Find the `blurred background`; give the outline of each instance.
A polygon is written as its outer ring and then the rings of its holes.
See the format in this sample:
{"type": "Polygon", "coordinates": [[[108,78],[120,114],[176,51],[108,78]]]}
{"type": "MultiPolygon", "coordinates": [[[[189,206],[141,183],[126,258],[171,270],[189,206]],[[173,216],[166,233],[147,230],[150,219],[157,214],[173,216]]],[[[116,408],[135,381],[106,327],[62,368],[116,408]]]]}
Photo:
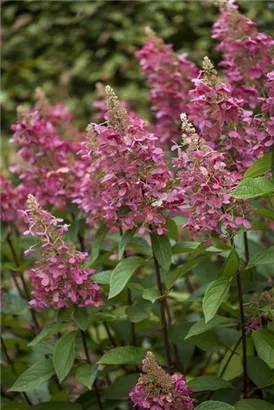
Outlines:
{"type": "MultiPolygon", "coordinates": [[[[127,100],[138,113],[148,119],[148,90],[145,77],[141,74],[138,62],[134,55],[134,51],[141,48],[145,40],[144,27],[149,26],[168,43],[174,44],[175,50],[181,52],[186,51],[199,66],[204,55],[209,55],[216,64],[219,57],[214,50],[214,41],[210,38],[212,24],[217,19],[218,11],[210,0],[192,1],[45,1],[26,1],[1,1],[2,15],[2,98],[1,102],[2,116],[2,135],[6,137],[10,136],[10,126],[16,119],[16,107],[20,104],[29,105],[33,103],[34,90],[38,86],[43,88],[52,102],[60,100],[67,105],[75,115],[76,125],[84,128],[92,115],[92,102],[96,100],[95,83],[99,81],[113,86],[121,99],[127,100]]],[[[240,1],[241,11],[257,22],[260,30],[274,35],[273,21],[274,1],[240,1]]]]}

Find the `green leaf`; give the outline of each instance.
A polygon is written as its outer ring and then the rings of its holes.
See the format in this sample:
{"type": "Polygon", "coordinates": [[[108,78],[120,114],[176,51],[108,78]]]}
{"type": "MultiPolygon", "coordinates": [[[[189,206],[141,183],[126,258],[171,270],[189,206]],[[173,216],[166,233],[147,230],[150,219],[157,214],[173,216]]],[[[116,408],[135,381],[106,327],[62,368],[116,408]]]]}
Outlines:
{"type": "Polygon", "coordinates": [[[158,299],[162,296],[161,295],[158,289],[154,288],[153,288],[144,289],[144,290],[142,294],[143,299],[151,301],[153,303],[158,299]]]}
{"type": "Polygon", "coordinates": [[[232,406],[226,403],[221,402],[217,401],[214,401],[210,400],[212,401],[207,401],[202,403],[196,407],[195,406],[195,410],[235,410],[235,407],[232,406]]]}
{"type": "Polygon", "coordinates": [[[201,255],[195,259],[191,259],[187,261],[184,265],[180,266],[176,269],[172,270],[169,274],[166,281],[166,285],[169,290],[173,285],[180,277],[184,275],[190,271],[201,262],[208,258],[208,256],[206,255],[201,255]]]}
{"type": "Polygon", "coordinates": [[[79,230],[80,226],[80,221],[78,220],[76,220],[71,223],[67,232],[66,233],[65,238],[67,241],[76,242],[77,240],[79,230]]]}
{"type": "Polygon", "coordinates": [[[203,309],[205,317],[205,323],[209,322],[215,315],[227,294],[228,294],[230,286],[230,280],[227,278],[219,278],[210,284],[206,291],[204,295],[203,302],[203,309]]]}
{"type": "Polygon", "coordinates": [[[167,235],[159,235],[155,233],[152,233],[151,236],[152,248],[156,259],[161,267],[167,272],[169,271],[171,263],[172,251],[171,245],[169,239],[167,235]]]}
{"type": "Polygon", "coordinates": [[[254,179],[252,178],[247,178],[241,181],[231,194],[232,197],[240,199],[246,199],[255,198],[268,195],[274,193],[274,184],[271,178],[263,177],[259,177],[254,179]]]}
{"type": "Polygon", "coordinates": [[[270,368],[260,357],[256,356],[252,357],[249,357],[248,360],[247,364],[248,376],[257,387],[262,388],[274,384],[274,373],[270,368]]]}
{"type": "Polygon", "coordinates": [[[48,325],[28,344],[28,345],[33,347],[42,341],[46,338],[58,332],[62,326],[62,325],[54,323],[52,323],[48,325]]]}
{"type": "Polygon", "coordinates": [[[130,374],[117,378],[114,382],[105,392],[104,395],[105,398],[111,400],[119,400],[127,399],[130,391],[134,386],[137,382],[139,377],[139,374],[130,374]]]}
{"type": "Polygon", "coordinates": [[[1,410],[29,410],[30,408],[28,404],[27,403],[19,402],[19,403],[14,402],[11,402],[7,403],[1,403],[1,410]]]}
{"type": "Polygon", "coordinates": [[[267,153],[262,157],[257,159],[252,165],[252,166],[248,168],[245,172],[243,176],[243,179],[249,178],[255,178],[263,175],[267,172],[271,170],[271,166],[272,154],[270,151],[269,153],[267,153]]]}
{"type": "Polygon", "coordinates": [[[227,388],[231,388],[232,387],[231,383],[216,376],[201,376],[191,380],[188,382],[188,386],[195,392],[208,391],[215,391],[219,389],[227,388]]]}
{"type": "Polygon", "coordinates": [[[268,209],[262,208],[258,208],[260,209],[254,210],[254,214],[261,216],[270,220],[274,222],[274,211],[268,209]]]}
{"type": "Polygon", "coordinates": [[[264,400],[256,399],[245,399],[247,400],[242,400],[238,401],[235,405],[235,410],[274,410],[274,405],[264,400]]]}
{"type": "Polygon", "coordinates": [[[233,276],[234,276],[238,269],[240,264],[240,259],[238,254],[234,247],[230,253],[228,257],[218,272],[218,278],[222,277],[226,277],[229,278],[233,276]]]}
{"type": "Polygon", "coordinates": [[[209,322],[205,323],[205,320],[203,319],[195,323],[190,329],[188,333],[185,338],[186,339],[203,333],[213,328],[218,327],[223,327],[232,326],[236,324],[235,320],[230,318],[227,318],[216,315],[214,318],[209,321],[209,322]]]}
{"type": "Polygon", "coordinates": [[[74,311],[73,316],[74,320],[77,325],[81,330],[86,331],[86,330],[88,326],[88,314],[86,308],[75,306],[74,307],[74,311]]]}
{"type": "Polygon", "coordinates": [[[1,241],[5,241],[6,238],[8,234],[8,224],[2,221],[1,222],[0,228],[1,230],[1,241]]]}
{"type": "Polygon", "coordinates": [[[172,239],[177,242],[179,238],[179,234],[178,227],[176,223],[173,219],[169,219],[167,222],[168,236],[172,239]]]}
{"type": "Polygon", "coordinates": [[[21,298],[18,294],[14,294],[8,293],[9,294],[4,295],[5,304],[3,305],[1,309],[3,314],[17,315],[21,316],[25,314],[29,309],[28,303],[25,299],[21,298]]]}
{"type": "Polygon", "coordinates": [[[144,300],[140,299],[135,305],[131,306],[129,306],[127,310],[128,318],[132,323],[138,323],[150,317],[152,309],[152,304],[144,300]]]}
{"type": "Polygon", "coordinates": [[[120,262],[113,271],[111,275],[110,282],[110,288],[108,300],[112,298],[119,294],[125,287],[127,283],[137,268],[144,263],[144,258],[133,256],[122,260],[120,262]]]}
{"type": "Polygon", "coordinates": [[[246,269],[248,269],[254,266],[268,264],[273,264],[274,262],[274,246],[273,246],[258,253],[251,257],[246,269]]]}
{"type": "Polygon", "coordinates": [[[106,225],[104,224],[103,223],[97,231],[93,239],[92,244],[92,252],[88,262],[91,264],[94,263],[97,258],[98,258],[100,251],[102,245],[105,237],[108,231],[108,229],[106,225]]]}
{"type": "Polygon", "coordinates": [[[37,410],[82,410],[82,408],[79,404],[75,403],[69,403],[61,401],[57,401],[55,402],[44,402],[34,406],[31,406],[28,410],[34,409],[37,410]]]}
{"type": "Polygon", "coordinates": [[[199,242],[193,242],[179,241],[181,242],[177,242],[172,248],[172,253],[173,255],[186,253],[190,253],[194,250],[198,248],[200,244],[199,242]]]}
{"type": "Polygon", "coordinates": [[[140,365],[144,359],[146,353],[145,349],[144,349],[140,347],[127,346],[123,347],[118,347],[111,350],[104,354],[97,363],[100,364],[116,365],[125,364],[140,365]]]}
{"type": "Polygon", "coordinates": [[[53,364],[51,360],[45,359],[34,364],[22,374],[19,377],[9,390],[14,391],[18,391],[18,392],[22,391],[24,392],[36,388],[45,382],[49,379],[55,374],[53,364]]]}
{"type": "Polygon", "coordinates": [[[64,380],[70,371],[73,365],[75,358],[75,340],[77,333],[76,331],[72,331],[62,336],[57,343],[54,351],[53,358],[53,363],[55,371],[60,382],[64,380]]]}
{"type": "Polygon", "coordinates": [[[265,328],[257,331],[253,331],[252,334],[253,341],[258,354],[261,358],[270,368],[274,369],[274,333],[265,328]]]}
{"type": "Polygon", "coordinates": [[[113,270],[106,270],[92,275],[92,280],[97,283],[100,284],[107,284],[107,286],[110,282],[110,279],[112,271],[113,270]]]}
{"type": "MultiPolygon", "coordinates": [[[[238,377],[243,373],[242,356],[243,353],[242,342],[238,342],[228,347],[230,349],[227,351],[220,364],[217,375],[221,375],[222,373],[222,378],[226,380],[232,380],[238,377]],[[233,355],[231,355],[233,351],[233,355]]],[[[253,344],[251,338],[247,338],[247,356],[253,356],[254,352],[253,344]]]]}
{"type": "Polygon", "coordinates": [[[118,254],[119,260],[121,260],[124,254],[124,252],[128,244],[135,234],[136,233],[136,229],[132,229],[125,232],[122,236],[119,242],[118,249],[118,254]]]}
{"type": "Polygon", "coordinates": [[[91,389],[92,386],[97,376],[98,371],[98,367],[96,365],[84,364],[83,364],[76,369],[75,376],[78,381],[86,387],[90,389],[91,389]]]}

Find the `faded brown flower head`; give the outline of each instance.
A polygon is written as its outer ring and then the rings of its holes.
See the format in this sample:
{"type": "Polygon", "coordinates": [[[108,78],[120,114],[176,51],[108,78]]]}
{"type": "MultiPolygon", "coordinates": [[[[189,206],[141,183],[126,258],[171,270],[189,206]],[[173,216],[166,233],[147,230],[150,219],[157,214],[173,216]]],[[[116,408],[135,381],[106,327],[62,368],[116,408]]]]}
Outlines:
{"type": "Polygon", "coordinates": [[[118,98],[113,89],[108,85],[107,85],[105,89],[106,93],[106,101],[108,112],[108,125],[113,128],[121,134],[124,132],[128,125],[128,114],[126,109],[122,107],[118,98]]]}
{"type": "Polygon", "coordinates": [[[168,399],[172,400],[175,392],[175,384],[172,378],[172,376],[165,372],[156,362],[152,352],[148,351],[145,359],[143,363],[143,371],[145,374],[140,375],[139,381],[143,386],[145,391],[149,397],[164,397],[168,399]]]}
{"type": "Polygon", "coordinates": [[[188,146],[186,150],[187,153],[190,154],[193,152],[200,150],[200,151],[207,152],[211,151],[211,149],[206,143],[204,139],[199,137],[193,125],[188,119],[186,114],[182,112],[181,117],[181,121],[182,125],[181,127],[183,132],[182,137],[183,144],[188,146]]]}
{"type": "Polygon", "coordinates": [[[97,134],[96,133],[94,126],[95,125],[91,123],[86,127],[87,141],[87,145],[89,152],[91,152],[95,150],[98,146],[97,134]]]}
{"type": "Polygon", "coordinates": [[[49,106],[49,102],[44,91],[39,87],[38,86],[35,90],[35,94],[34,96],[37,106],[41,109],[45,108],[49,106]]]}
{"type": "Polygon", "coordinates": [[[203,68],[202,75],[203,80],[209,85],[214,87],[219,81],[218,74],[218,73],[211,61],[207,56],[205,56],[203,61],[202,68],[203,68]]]}

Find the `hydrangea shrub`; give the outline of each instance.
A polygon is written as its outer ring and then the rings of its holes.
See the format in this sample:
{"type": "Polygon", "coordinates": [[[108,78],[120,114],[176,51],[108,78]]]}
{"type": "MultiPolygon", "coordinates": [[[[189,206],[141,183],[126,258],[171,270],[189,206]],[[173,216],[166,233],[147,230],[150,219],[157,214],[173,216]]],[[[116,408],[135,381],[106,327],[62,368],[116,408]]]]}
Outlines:
{"type": "Polygon", "coordinates": [[[18,108],[18,120],[11,126],[13,142],[18,149],[16,162],[10,165],[10,175],[1,176],[2,285],[1,290],[2,322],[2,409],[12,409],[121,410],[131,409],[172,410],[241,410],[274,409],[274,253],[273,238],[274,206],[273,157],[274,135],[274,39],[258,30],[256,24],[241,14],[235,2],[220,1],[220,17],[213,27],[212,35],[222,56],[220,67],[215,67],[206,55],[198,68],[187,55],[179,55],[155,33],[147,28],[147,41],[135,55],[148,81],[153,122],[147,123],[124,101],[120,101],[112,87],[99,85],[98,101],[92,102],[98,112],[84,131],[74,128],[72,114],[61,102],[52,106],[41,89],[36,90],[34,108],[18,108]]]}

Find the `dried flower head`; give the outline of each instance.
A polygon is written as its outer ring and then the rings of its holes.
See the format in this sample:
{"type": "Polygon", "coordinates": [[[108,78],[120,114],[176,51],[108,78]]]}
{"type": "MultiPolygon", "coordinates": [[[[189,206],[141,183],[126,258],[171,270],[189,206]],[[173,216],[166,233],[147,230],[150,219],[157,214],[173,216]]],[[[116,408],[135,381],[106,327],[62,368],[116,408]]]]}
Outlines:
{"type": "Polygon", "coordinates": [[[108,124],[109,126],[117,131],[122,134],[125,130],[128,125],[128,114],[126,109],[122,107],[122,106],[117,96],[112,88],[108,85],[107,85],[105,89],[106,93],[107,114],[108,116],[108,124]]]}
{"type": "Polygon", "coordinates": [[[50,105],[45,93],[43,89],[39,87],[38,86],[35,90],[35,94],[34,96],[36,103],[39,108],[43,110],[44,109],[50,105]]]}
{"type": "Polygon", "coordinates": [[[152,353],[148,351],[142,367],[143,374],[141,374],[137,384],[131,391],[129,395],[131,400],[138,409],[144,409],[159,410],[163,409],[168,410],[176,410],[193,409],[196,400],[189,397],[192,392],[187,386],[183,376],[181,375],[170,375],[163,370],[157,363],[152,353]]]}
{"type": "Polygon", "coordinates": [[[203,70],[202,73],[202,77],[205,82],[211,86],[214,86],[219,82],[218,73],[211,61],[207,56],[205,56],[203,62],[202,66],[203,70]]]}

